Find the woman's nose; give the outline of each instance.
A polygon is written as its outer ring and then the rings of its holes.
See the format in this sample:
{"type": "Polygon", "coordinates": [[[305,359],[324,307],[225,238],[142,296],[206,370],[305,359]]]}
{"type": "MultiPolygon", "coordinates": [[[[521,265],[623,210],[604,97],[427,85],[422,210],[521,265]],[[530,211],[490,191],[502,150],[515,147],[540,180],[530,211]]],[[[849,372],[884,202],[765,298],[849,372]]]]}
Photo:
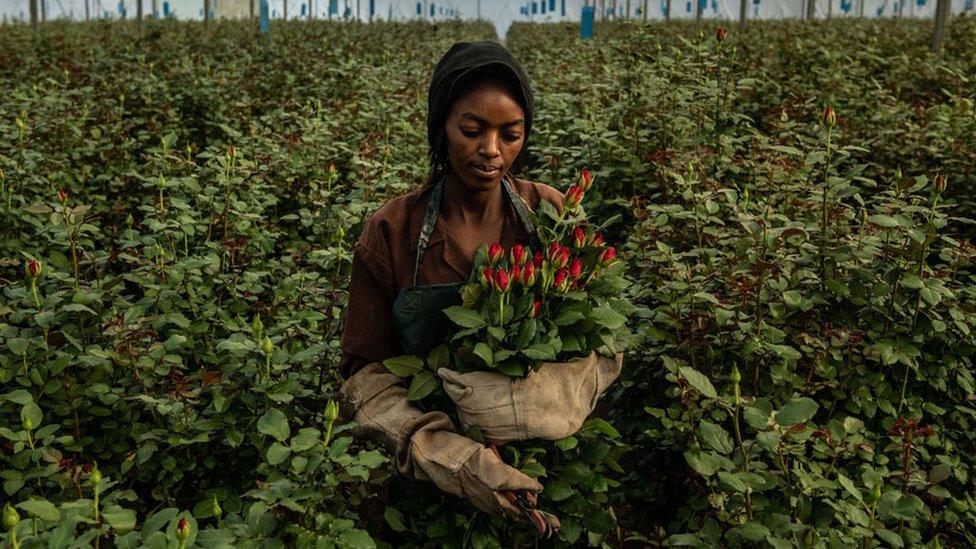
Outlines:
{"type": "Polygon", "coordinates": [[[499,140],[499,136],[498,136],[492,132],[486,132],[484,139],[481,142],[479,148],[479,154],[488,158],[494,158],[500,155],[499,140]]]}

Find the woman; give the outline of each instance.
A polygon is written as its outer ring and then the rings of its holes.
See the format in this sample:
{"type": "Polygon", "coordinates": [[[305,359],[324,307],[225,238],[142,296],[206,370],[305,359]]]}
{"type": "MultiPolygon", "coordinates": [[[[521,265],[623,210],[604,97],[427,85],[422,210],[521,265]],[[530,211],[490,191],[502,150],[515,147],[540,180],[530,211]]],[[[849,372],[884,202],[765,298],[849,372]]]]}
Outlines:
{"type": "MultiPolygon", "coordinates": [[[[533,97],[523,68],[503,46],[489,42],[455,44],[439,61],[432,76],[428,99],[428,137],[432,170],[426,185],[384,205],[370,217],[355,248],[342,344],[342,369],[348,379],[340,391],[344,417],[356,419],[358,434],[379,440],[393,450],[399,473],[434,482],[441,490],[470,500],[478,509],[522,519],[522,511],[505,498],[502,491],[541,491],[543,485],[502,462],[489,448],[460,434],[444,412],[423,412],[408,401],[406,387],[380,363],[386,358],[429,350],[449,329],[440,310],[459,301],[457,289],[470,275],[476,250],[484,243],[499,242],[507,248],[518,242],[530,247],[536,238],[526,212],[546,200],[561,208],[564,196],[548,185],[513,178],[508,172],[522,163],[533,120],[533,97]]],[[[507,376],[486,372],[463,374],[441,369],[445,388],[457,404],[465,427],[476,423],[489,438],[498,442],[532,438],[560,439],[577,431],[598,397],[620,370],[620,356],[615,360],[590,358],[556,366],[547,364],[525,379],[512,382],[507,376]]]]}

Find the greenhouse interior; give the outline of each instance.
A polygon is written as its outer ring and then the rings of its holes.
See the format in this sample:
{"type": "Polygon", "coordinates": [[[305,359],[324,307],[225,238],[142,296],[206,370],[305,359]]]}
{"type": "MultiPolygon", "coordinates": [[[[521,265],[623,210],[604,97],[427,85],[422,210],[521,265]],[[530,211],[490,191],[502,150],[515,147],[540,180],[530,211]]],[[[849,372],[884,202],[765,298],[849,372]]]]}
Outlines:
{"type": "Polygon", "coordinates": [[[0,548],[250,547],[384,548],[635,547],[967,548],[976,546],[976,15],[972,0],[32,0],[0,1],[0,548]]]}

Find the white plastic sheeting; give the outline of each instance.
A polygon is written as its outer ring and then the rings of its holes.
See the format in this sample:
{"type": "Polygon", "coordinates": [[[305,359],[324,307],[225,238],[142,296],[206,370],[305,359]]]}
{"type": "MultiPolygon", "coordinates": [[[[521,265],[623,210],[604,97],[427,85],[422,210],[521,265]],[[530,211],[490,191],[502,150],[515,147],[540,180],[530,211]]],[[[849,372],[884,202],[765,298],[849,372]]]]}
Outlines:
{"type": "MultiPolygon", "coordinates": [[[[288,19],[307,18],[309,8],[317,19],[406,20],[421,18],[432,20],[483,18],[493,22],[503,37],[512,21],[579,21],[584,0],[288,0],[288,19]]],[[[862,14],[866,17],[895,17],[900,16],[930,18],[934,16],[936,0],[817,0],[817,17],[854,17],[862,14]]],[[[671,17],[675,19],[694,19],[696,15],[695,1],[702,2],[702,18],[738,19],[739,0],[671,0],[671,17]]],[[[664,19],[668,0],[595,0],[598,16],[625,18],[630,5],[630,17],[641,18],[641,8],[646,4],[649,19],[664,19]]],[[[748,18],[764,19],[801,18],[805,11],[806,0],[748,0],[748,18]]],[[[137,0],[87,0],[92,17],[108,18],[135,17],[137,0]]],[[[203,0],[156,0],[160,17],[166,15],[182,19],[203,19],[203,0]]],[[[84,19],[86,0],[42,0],[45,4],[47,19],[65,18],[84,19]]],[[[29,16],[28,0],[0,0],[0,21],[26,21],[29,16]]],[[[250,0],[212,0],[213,17],[235,17],[249,12],[250,0]]],[[[976,0],[952,0],[952,14],[976,11],[976,0]]],[[[271,18],[278,19],[284,17],[284,0],[269,0],[271,18]]],[[[141,0],[147,17],[152,13],[152,0],[141,0]]]]}

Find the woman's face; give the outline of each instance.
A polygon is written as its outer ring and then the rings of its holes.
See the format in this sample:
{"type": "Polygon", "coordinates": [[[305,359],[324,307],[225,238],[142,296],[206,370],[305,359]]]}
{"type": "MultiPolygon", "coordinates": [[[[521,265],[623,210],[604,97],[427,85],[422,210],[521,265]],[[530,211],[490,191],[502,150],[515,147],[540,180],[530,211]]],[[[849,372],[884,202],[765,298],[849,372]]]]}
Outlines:
{"type": "Polygon", "coordinates": [[[522,149],[524,142],[524,111],[514,96],[501,84],[490,82],[478,83],[454,102],[445,124],[448,152],[451,168],[458,181],[466,188],[473,190],[489,190],[496,186],[509,169],[522,149]]]}

